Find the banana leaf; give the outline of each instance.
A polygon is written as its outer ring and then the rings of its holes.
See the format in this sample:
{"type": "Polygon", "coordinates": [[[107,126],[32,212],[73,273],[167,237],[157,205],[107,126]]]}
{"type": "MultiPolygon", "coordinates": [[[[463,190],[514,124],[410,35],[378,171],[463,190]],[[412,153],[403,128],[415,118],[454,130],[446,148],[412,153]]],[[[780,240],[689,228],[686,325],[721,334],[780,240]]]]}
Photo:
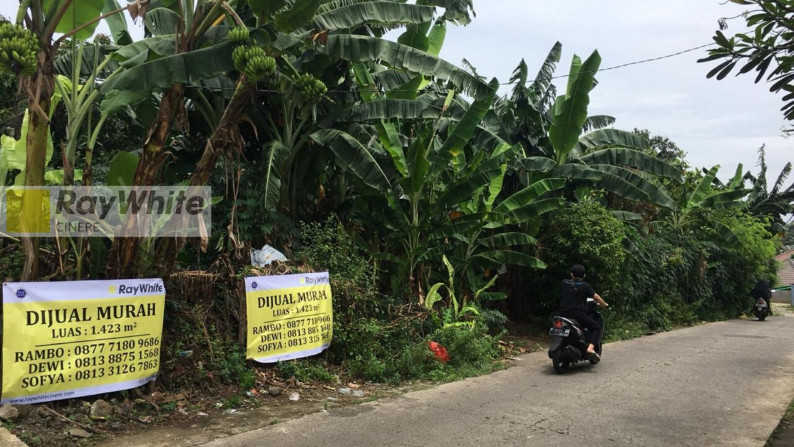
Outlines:
{"type": "Polygon", "coordinates": [[[637,221],[642,220],[642,215],[637,213],[630,212],[619,210],[612,210],[611,213],[613,216],[620,220],[627,221],[637,221]]]}
{"type": "Polygon", "coordinates": [[[454,157],[460,153],[472,137],[478,125],[490,108],[499,85],[498,80],[494,78],[490,81],[489,86],[491,93],[475,100],[464,115],[451,134],[445,140],[440,152],[446,156],[447,153],[454,157]]]}
{"type": "Polygon", "coordinates": [[[578,163],[566,163],[559,166],[556,166],[548,172],[550,176],[570,179],[574,179],[592,181],[598,181],[602,179],[603,173],[584,164],[578,163]]]}
{"type": "Polygon", "coordinates": [[[572,73],[565,96],[558,106],[549,131],[549,138],[555,151],[558,164],[565,160],[578,141],[587,118],[587,111],[589,103],[589,94],[595,85],[595,75],[602,59],[596,50],[578,69],[575,57],[571,68],[572,73]]]}
{"type": "MultiPolygon", "coordinates": [[[[104,0],[80,0],[71,2],[58,22],[54,24],[54,32],[65,34],[99,17],[104,7],[104,0]]],[[[94,23],[82,29],[73,35],[76,40],[87,40],[94,34],[99,22],[94,23]]],[[[42,11],[57,11],[64,2],[63,0],[43,0],[42,5],[42,11]]],[[[56,17],[46,17],[46,22],[48,27],[52,25],[51,21],[56,17]]]]}
{"type": "Polygon", "coordinates": [[[479,243],[484,246],[490,248],[498,248],[508,246],[534,245],[538,242],[535,238],[525,233],[515,232],[506,232],[480,239],[479,243]]]}
{"type": "Polygon", "coordinates": [[[515,265],[537,269],[543,269],[547,266],[544,262],[532,256],[519,252],[507,250],[494,250],[474,254],[471,259],[478,259],[488,261],[495,264],[502,264],[515,265]]]}
{"type": "Polygon", "coordinates": [[[384,25],[391,27],[402,24],[413,24],[428,23],[433,20],[434,12],[433,7],[382,1],[361,3],[354,3],[315,15],[309,24],[300,28],[299,32],[308,32],[314,30],[345,30],[359,27],[363,24],[384,25]]]}
{"type": "Polygon", "coordinates": [[[282,33],[290,33],[303,26],[313,18],[320,5],[320,0],[296,0],[288,5],[290,6],[286,9],[281,11],[274,16],[274,25],[277,30],[282,33]]]}
{"type": "Polygon", "coordinates": [[[583,132],[587,133],[592,131],[599,130],[612,125],[616,122],[616,118],[606,115],[595,115],[593,116],[588,116],[583,127],[583,132]]]}
{"type": "Polygon", "coordinates": [[[591,166],[601,165],[621,166],[626,166],[635,168],[643,172],[669,178],[677,178],[681,176],[681,171],[675,167],[658,158],[633,149],[619,148],[614,148],[600,150],[583,156],[577,160],[591,166]]]}
{"type": "Polygon", "coordinates": [[[494,212],[501,213],[513,213],[522,208],[539,200],[544,195],[550,192],[561,189],[566,185],[566,178],[548,178],[536,182],[520,190],[501,202],[494,208],[494,212]]]}
{"type": "Polygon", "coordinates": [[[698,205],[708,196],[710,191],[712,190],[711,185],[715,178],[720,166],[716,165],[709,170],[693,192],[687,202],[687,209],[698,205]]]}
{"type": "Polygon", "coordinates": [[[367,185],[381,192],[391,191],[391,185],[387,177],[377,162],[367,150],[354,138],[345,132],[327,129],[315,132],[308,137],[321,145],[329,148],[336,156],[336,160],[342,168],[352,172],[367,185]]]}
{"type": "Polygon", "coordinates": [[[234,46],[230,41],[206,48],[164,57],[146,62],[129,68],[105,81],[101,87],[102,93],[106,94],[113,90],[124,90],[136,92],[144,92],[167,88],[174,84],[198,85],[199,81],[216,76],[231,70],[233,66],[231,59],[231,51],[234,46]]]}
{"type": "Polygon", "coordinates": [[[743,207],[745,203],[741,200],[752,191],[748,189],[737,189],[739,190],[734,190],[719,192],[708,197],[699,202],[699,206],[714,209],[727,209],[743,207]]]}
{"type": "Polygon", "coordinates": [[[157,8],[147,12],[144,22],[147,30],[154,36],[158,36],[173,35],[177,33],[181,19],[177,13],[167,8],[157,8]]]}
{"type": "MultiPolygon", "coordinates": [[[[544,97],[551,87],[552,79],[557,66],[561,58],[562,46],[561,42],[556,42],[548,54],[537,74],[530,88],[532,90],[540,97],[544,97]]],[[[541,104],[535,104],[535,106],[539,106],[541,104]]]]}
{"type": "Polygon", "coordinates": [[[447,187],[443,194],[438,198],[436,202],[439,206],[446,207],[453,207],[462,202],[471,198],[474,192],[490,185],[492,180],[503,177],[502,165],[490,166],[464,178],[461,182],[453,183],[447,187]]]}
{"type": "Polygon", "coordinates": [[[448,81],[464,92],[476,98],[493,95],[493,88],[469,73],[443,60],[405,45],[381,39],[355,35],[329,35],[325,46],[318,47],[317,51],[333,58],[343,59],[353,62],[362,62],[378,60],[385,62],[394,67],[448,81]]]}
{"type": "Polygon", "coordinates": [[[649,140],[637,134],[616,129],[600,129],[588,133],[580,137],[574,150],[584,155],[598,149],[610,148],[614,147],[635,149],[636,150],[647,150],[650,146],[649,140]]]}
{"type": "MultiPolygon", "coordinates": [[[[650,203],[668,208],[674,211],[677,207],[676,202],[659,186],[644,177],[640,174],[623,168],[618,166],[601,165],[597,165],[592,167],[601,171],[613,174],[621,178],[640,190],[646,195],[650,203]]],[[[609,191],[624,196],[620,192],[609,190],[609,191]]]]}
{"type": "MultiPolygon", "coordinates": [[[[133,41],[128,29],[127,24],[123,13],[119,13],[113,14],[105,18],[105,20],[111,33],[112,41],[117,45],[122,46],[131,44],[133,41]]],[[[122,8],[116,0],[104,0],[104,6],[101,12],[104,15],[122,8]]]]}

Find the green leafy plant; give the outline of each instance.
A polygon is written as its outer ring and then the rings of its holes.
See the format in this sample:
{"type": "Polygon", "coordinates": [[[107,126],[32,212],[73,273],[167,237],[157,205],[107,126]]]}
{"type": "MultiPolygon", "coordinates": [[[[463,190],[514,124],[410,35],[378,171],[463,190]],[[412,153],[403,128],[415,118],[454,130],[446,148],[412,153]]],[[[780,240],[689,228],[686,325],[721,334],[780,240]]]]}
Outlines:
{"type": "Polygon", "coordinates": [[[242,404],[242,400],[241,396],[237,395],[236,395],[228,397],[224,400],[223,405],[224,408],[231,409],[238,408],[242,404]]]}
{"type": "MultiPolygon", "coordinates": [[[[448,284],[438,283],[434,284],[430,289],[425,299],[425,305],[428,309],[432,309],[437,302],[442,302],[444,299],[440,292],[441,287],[445,288],[447,292],[448,306],[442,312],[443,318],[437,322],[444,327],[466,327],[473,329],[475,325],[475,321],[465,319],[469,316],[478,316],[480,312],[477,306],[473,304],[469,304],[467,299],[464,295],[460,303],[456,297],[454,278],[455,274],[455,270],[445,255],[441,258],[448,271],[448,284]]],[[[472,301],[476,303],[481,293],[490,288],[495,284],[498,275],[495,275],[486,285],[474,293],[472,301]]],[[[434,319],[439,318],[434,314],[434,319]]]]}
{"type": "Polygon", "coordinates": [[[312,380],[330,383],[334,381],[336,377],[333,373],[329,372],[323,365],[312,359],[300,359],[298,360],[283,361],[276,364],[276,369],[279,377],[286,380],[293,377],[299,381],[304,382],[312,380]]]}

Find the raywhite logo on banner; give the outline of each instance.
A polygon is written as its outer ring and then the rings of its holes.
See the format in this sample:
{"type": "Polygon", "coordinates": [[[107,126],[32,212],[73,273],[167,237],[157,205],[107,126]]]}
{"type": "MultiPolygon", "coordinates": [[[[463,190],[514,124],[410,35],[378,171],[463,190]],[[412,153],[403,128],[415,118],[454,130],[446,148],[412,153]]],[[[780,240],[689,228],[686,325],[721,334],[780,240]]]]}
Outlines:
{"type": "Polygon", "coordinates": [[[158,375],[164,311],[165,289],[161,279],[14,283],[3,283],[3,348],[2,394],[0,403],[27,404],[91,395],[133,388],[154,380],[158,375]]]}
{"type": "Polygon", "coordinates": [[[261,363],[271,363],[285,360],[305,357],[319,353],[329,347],[333,336],[333,315],[332,298],[328,272],[289,275],[251,277],[245,278],[247,319],[247,357],[261,363]]]}

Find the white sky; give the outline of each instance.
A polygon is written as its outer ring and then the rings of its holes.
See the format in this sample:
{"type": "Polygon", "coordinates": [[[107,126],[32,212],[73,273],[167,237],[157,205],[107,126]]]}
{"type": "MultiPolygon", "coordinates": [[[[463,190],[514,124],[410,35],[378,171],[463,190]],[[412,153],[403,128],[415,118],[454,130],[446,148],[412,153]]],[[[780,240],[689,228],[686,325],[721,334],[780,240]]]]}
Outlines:
{"type": "MultiPolygon", "coordinates": [[[[496,77],[504,84],[523,57],[533,77],[555,41],[563,43],[563,56],[556,75],[566,75],[573,53],[585,58],[596,48],[601,55],[603,68],[666,55],[710,43],[720,17],[735,16],[748,8],[732,4],[721,5],[719,0],[669,0],[662,2],[627,0],[576,1],[568,0],[475,0],[476,19],[466,27],[450,27],[440,57],[459,66],[464,57],[485,77],[496,77]]],[[[607,114],[618,118],[614,127],[623,129],[646,128],[653,134],[668,137],[687,153],[687,161],[695,168],[721,164],[720,177],[724,179],[731,177],[738,163],[757,174],[757,149],[765,143],[769,182],[775,181],[786,162],[794,160],[793,142],[782,138],[780,129],[786,124],[779,109],[782,105],[779,95],[771,94],[763,83],[756,85],[752,74],[722,80],[706,79],[705,75],[715,64],[697,64],[696,60],[706,55],[705,48],[674,57],[599,73],[599,84],[591,95],[590,114],[607,114]]],[[[0,14],[10,18],[15,15],[17,1],[0,0],[0,14]]],[[[731,34],[743,30],[743,20],[733,20],[725,34],[731,34]]],[[[563,91],[565,78],[555,81],[563,91]]]]}

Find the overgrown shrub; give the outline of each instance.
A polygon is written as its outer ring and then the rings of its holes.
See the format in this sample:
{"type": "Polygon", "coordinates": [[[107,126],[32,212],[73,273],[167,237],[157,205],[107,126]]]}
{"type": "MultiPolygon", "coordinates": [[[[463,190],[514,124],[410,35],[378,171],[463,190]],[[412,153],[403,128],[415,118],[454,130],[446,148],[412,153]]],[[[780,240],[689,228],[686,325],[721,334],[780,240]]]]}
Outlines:
{"type": "Polygon", "coordinates": [[[671,329],[676,326],[690,324],[700,320],[711,321],[734,317],[747,310],[750,305],[749,291],[759,278],[766,278],[773,270],[770,261],[774,257],[775,246],[762,221],[754,217],[733,213],[719,213],[713,211],[703,214],[703,224],[694,232],[679,232],[664,226],[656,234],[644,235],[631,228],[626,230],[628,256],[621,270],[623,276],[610,300],[615,312],[606,319],[612,327],[607,326],[605,333],[610,337],[623,338],[626,333],[631,334],[671,329]]]}
{"type": "Polygon", "coordinates": [[[367,358],[370,351],[380,349],[377,345],[377,338],[382,330],[382,326],[378,321],[384,318],[390,303],[388,299],[377,292],[376,285],[378,281],[374,268],[364,253],[360,252],[342,226],[331,216],[324,222],[300,223],[300,244],[296,252],[298,259],[316,271],[329,271],[333,297],[334,327],[334,340],[330,349],[331,360],[339,364],[346,359],[362,356],[367,358]]]}
{"type": "Polygon", "coordinates": [[[438,329],[422,339],[404,340],[400,343],[395,343],[393,339],[389,349],[371,353],[369,357],[359,356],[346,362],[350,374],[371,381],[397,383],[408,380],[427,379],[439,381],[449,381],[490,372],[502,366],[494,361],[500,354],[497,337],[489,336],[485,325],[477,325],[472,329],[456,327],[449,327],[438,329]],[[449,357],[448,363],[443,363],[436,358],[428,346],[428,341],[435,341],[445,348],[449,357]]]}
{"type": "Polygon", "coordinates": [[[542,248],[541,257],[548,266],[545,270],[537,272],[531,288],[533,292],[534,310],[541,314],[547,314],[557,307],[559,300],[560,281],[569,277],[570,267],[574,264],[583,264],[586,268],[586,280],[602,295],[615,287],[623,274],[621,270],[625,256],[623,245],[625,236],[624,223],[615,218],[608,210],[596,202],[571,203],[551,213],[541,232],[540,238],[542,248]]]}

